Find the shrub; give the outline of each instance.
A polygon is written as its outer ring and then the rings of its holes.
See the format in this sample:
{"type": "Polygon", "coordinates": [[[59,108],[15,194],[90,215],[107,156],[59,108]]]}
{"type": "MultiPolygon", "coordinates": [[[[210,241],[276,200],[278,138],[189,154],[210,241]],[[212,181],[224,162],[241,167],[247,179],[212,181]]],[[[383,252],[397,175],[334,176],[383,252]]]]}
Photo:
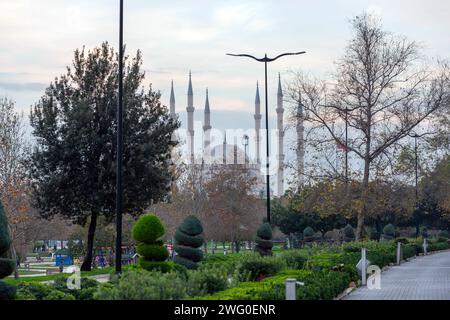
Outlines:
{"type": "Polygon", "coordinates": [[[314,231],[311,227],[307,226],[303,231],[303,238],[305,242],[310,242],[314,240],[314,231]]]}
{"type": "Polygon", "coordinates": [[[311,300],[332,299],[344,290],[348,286],[350,279],[347,274],[340,272],[316,272],[304,270],[289,270],[278,274],[274,277],[268,278],[260,282],[248,282],[242,283],[236,287],[208,296],[198,298],[208,300],[285,300],[285,280],[288,278],[294,278],[305,283],[305,286],[297,287],[296,291],[298,300],[311,300]]]}
{"type": "Polygon", "coordinates": [[[188,272],[188,280],[187,284],[188,290],[188,294],[191,296],[200,296],[204,295],[211,294],[227,289],[229,284],[229,278],[228,273],[226,268],[220,266],[216,266],[212,268],[200,268],[197,270],[188,272]]]}
{"type": "Polygon", "coordinates": [[[85,277],[81,278],[80,285],[81,283],[81,289],[74,290],[70,290],[67,286],[67,277],[62,277],[56,279],[52,287],[67,294],[74,296],[76,300],[92,300],[93,296],[96,291],[99,284],[96,280],[85,277]]]}
{"type": "Polygon", "coordinates": [[[144,269],[149,271],[154,270],[158,270],[162,272],[167,272],[171,270],[172,265],[165,261],[168,258],[169,254],[167,250],[164,246],[162,240],[157,239],[164,235],[165,229],[157,216],[153,214],[145,214],[139,218],[133,227],[132,232],[133,239],[140,242],[136,249],[140,256],[139,261],[139,265],[144,269]]]}
{"type": "Polygon", "coordinates": [[[272,240],[272,229],[269,223],[264,223],[258,228],[257,232],[256,241],[256,245],[255,250],[262,256],[271,256],[272,254],[273,243],[272,240]]]}
{"type": "Polygon", "coordinates": [[[181,278],[174,272],[162,273],[154,271],[148,272],[140,270],[138,271],[132,271],[124,272],[120,278],[115,280],[110,283],[100,285],[98,289],[94,294],[94,298],[98,300],[180,300],[187,297],[185,280],[181,278]]]}
{"type": "Polygon", "coordinates": [[[399,242],[403,244],[408,244],[409,242],[409,240],[407,238],[403,237],[398,237],[394,239],[394,243],[397,244],[395,243],[399,242]]]}
{"type": "Polygon", "coordinates": [[[74,300],[76,299],[74,294],[80,294],[79,290],[75,290],[71,291],[65,287],[61,285],[62,280],[57,279],[61,282],[57,286],[48,284],[44,284],[36,282],[20,283],[18,286],[16,299],[25,300],[74,300]],[[58,290],[62,288],[65,290],[58,290]]]}
{"type": "Polygon", "coordinates": [[[291,251],[282,252],[280,255],[281,258],[286,261],[287,267],[291,269],[303,269],[305,265],[308,258],[308,256],[307,252],[299,250],[289,250],[291,251]]]}
{"type": "Polygon", "coordinates": [[[274,275],[283,269],[287,266],[286,262],[280,257],[261,256],[253,254],[248,254],[246,255],[242,255],[242,257],[236,268],[236,273],[239,275],[240,281],[244,281],[249,280],[253,281],[258,280],[265,277],[274,275]]]}
{"type": "Polygon", "coordinates": [[[163,236],[165,232],[165,228],[156,215],[152,214],[145,214],[140,217],[133,227],[132,232],[132,238],[137,241],[145,243],[152,243],[156,242],[159,238],[163,236]]]}
{"type": "Polygon", "coordinates": [[[203,257],[203,252],[200,248],[204,242],[203,236],[201,235],[203,232],[203,228],[200,221],[194,216],[190,215],[191,216],[186,217],[176,231],[175,236],[175,242],[174,249],[177,253],[174,259],[175,262],[184,266],[188,269],[195,269],[198,267],[197,262],[201,261],[203,257]]]}
{"type": "MultiPolygon", "coordinates": [[[[2,203],[0,201],[0,280],[8,276],[14,271],[16,264],[14,260],[10,259],[9,254],[11,244],[11,240],[9,232],[9,227],[6,214],[3,207],[2,203]]],[[[14,298],[16,291],[15,287],[0,281],[0,300],[10,300],[14,298]]]]}
{"type": "Polygon", "coordinates": [[[355,240],[355,233],[353,227],[349,224],[347,224],[344,229],[343,231],[344,235],[344,241],[347,242],[355,240]]]}
{"type": "Polygon", "coordinates": [[[387,224],[383,229],[383,238],[386,240],[391,240],[395,238],[395,227],[391,224],[387,224]]]}
{"type": "Polygon", "coordinates": [[[438,233],[438,237],[442,238],[449,239],[449,232],[446,230],[442,230],[438,233]]]}
{"type": "Polygon", "coordinates": [[[73,295],[57,290],[52,290],[48,295],[43,298],[43,300],[75,300],[75,298],[73,295]]]}

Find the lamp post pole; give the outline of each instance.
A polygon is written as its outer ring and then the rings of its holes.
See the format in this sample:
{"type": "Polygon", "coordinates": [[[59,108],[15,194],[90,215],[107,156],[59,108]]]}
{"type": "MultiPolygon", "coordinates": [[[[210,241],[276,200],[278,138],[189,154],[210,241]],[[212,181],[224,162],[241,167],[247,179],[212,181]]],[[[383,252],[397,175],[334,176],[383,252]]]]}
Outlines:
{"type": "Polygon", "coordinates": [[[116,243],[115,266],[115,270],[117,274],[121,274],[122,268],[121,264],[122,256],[122,214],[123,206],[122,199],[123,195],[122,176],[122,167],[123,145],[123,0],[120,0],[119,36],[119,43],[118,82],[119,86],[118,91],[117,125],[117,151],[116,193],[116,243]]]}
{"type": "Polygon", "coordinates": [[[265,72],[265,113],[266,135],[266,177],[267,209],[267,222],[269,223],[271,222],[270,201],[270,186],[269,163],[269,141],[268,118],[268,101],[267,68],[267,63],[272,62],[283,56],[290,55],[299,55],[307,52],[303,51],[302,52],[288,53],[284,53],[279,55],[274,58],[268,58],[266,53],[263,58],[257,58],[251,55],[247,54],[231,54],[227,53],[227,55],[233,56],[244,57],[248,57],[253,59],[259,62],[264,62],[265,72]]]}

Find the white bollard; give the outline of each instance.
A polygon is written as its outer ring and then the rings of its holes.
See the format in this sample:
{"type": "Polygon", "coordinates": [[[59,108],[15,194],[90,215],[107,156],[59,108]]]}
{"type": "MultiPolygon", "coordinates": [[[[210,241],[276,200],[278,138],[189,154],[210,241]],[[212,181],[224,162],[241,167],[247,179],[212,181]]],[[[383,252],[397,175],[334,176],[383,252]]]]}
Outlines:
{"type": "Polygon", "coordinates": [[[424,255],[427,255],[427,247],[428,247],[427,243],[427,239],[425,238],[424,237],[423,247],[424,255]]]}
{"type": "Polygon", "coordinates": [[[401,242],[397,242],[397,265],[400,265],[401,261],[401,242]]]}
{"type": "Polygon", "coordinates": [[[362,261],[361,270],[361,284],[364,286],[368,285],[367,284],[367,261],[366,252],[366,248],[362,248],[361,251],[361,257],[362,261]]]}
{"type": "Polygon", "coordinates": [[[286,279],[286,300],[296,300],[296,279],[286,279]]]}
{"type": "Polygon", "coordinates": [[[287,280],[286,278],[286,300],[296,300],[296,285],[304,286],[304,283],[302,282],[297,281],[297,280],[292,278],[288,278],[287,280]]]}

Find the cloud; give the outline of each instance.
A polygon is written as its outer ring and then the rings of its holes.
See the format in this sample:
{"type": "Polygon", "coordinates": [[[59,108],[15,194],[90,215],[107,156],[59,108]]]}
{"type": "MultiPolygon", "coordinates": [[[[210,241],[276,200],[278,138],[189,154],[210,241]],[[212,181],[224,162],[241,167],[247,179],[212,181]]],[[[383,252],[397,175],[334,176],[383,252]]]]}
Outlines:
{"type": "Polygon", "coordinates": [[[5,82],[0,82],[0,88],[11,91],[16,91],[20,92],[25,91],[42,91],[46,88],[47,84],[34,82],[25,83],[5,82]]]}

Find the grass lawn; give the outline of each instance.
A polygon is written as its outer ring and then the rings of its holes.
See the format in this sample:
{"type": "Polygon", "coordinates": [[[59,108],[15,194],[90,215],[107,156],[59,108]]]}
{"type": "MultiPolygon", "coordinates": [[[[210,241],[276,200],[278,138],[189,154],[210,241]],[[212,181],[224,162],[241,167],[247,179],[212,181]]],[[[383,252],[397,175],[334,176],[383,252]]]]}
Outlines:
{"type": "MultiPolygon", "coordinates": [[[[71,275],[67,273],[60,273],[56,274],[43,276],[25,277],[16,279],[12,277],[9,277],[3,280],[7,283],[12,285],[16,285],[20,283],[29,282],[41,282],[54,280],[61,277],[67,277],[71,275]]],[[[108,267],[102,269],[98,268],[90,271],[82,271],[81,274],[82,277],[95,276],[95,275],[108,274],[114,272],[114,267],[108,267]]],[[[33,270],[28,273],[20,271],[18,275],[33,274],[33,270]]],[[[124,266],[124,269],[129,268],[128,266],[124,266]]]]}

